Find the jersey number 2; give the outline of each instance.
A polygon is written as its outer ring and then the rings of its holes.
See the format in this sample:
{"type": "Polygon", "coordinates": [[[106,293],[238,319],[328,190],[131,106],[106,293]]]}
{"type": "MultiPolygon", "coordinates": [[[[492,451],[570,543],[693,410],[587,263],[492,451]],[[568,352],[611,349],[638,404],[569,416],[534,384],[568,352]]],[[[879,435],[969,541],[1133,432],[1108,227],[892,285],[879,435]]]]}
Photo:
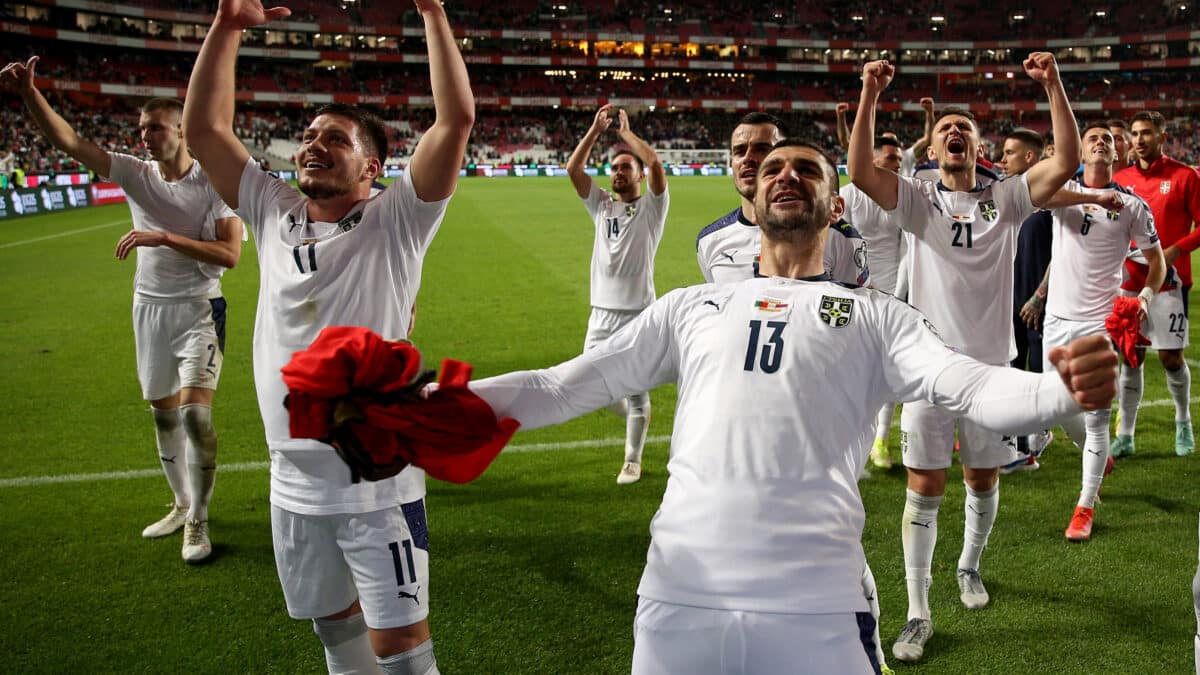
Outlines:
{"type": "Polygon", "coordinates": [[[771,332],[765,343],[760,345],[760,337],[763,322],[758,320],[749,321],[750,330],[749,343],[747,349],[744,366],[744,370],[754,372],[756,360],[761,371],[768,374],[775,373],[779,368],[783,349],[782,330],[787,324],[782,321],[766,321],[766,326],[771,332]]]}

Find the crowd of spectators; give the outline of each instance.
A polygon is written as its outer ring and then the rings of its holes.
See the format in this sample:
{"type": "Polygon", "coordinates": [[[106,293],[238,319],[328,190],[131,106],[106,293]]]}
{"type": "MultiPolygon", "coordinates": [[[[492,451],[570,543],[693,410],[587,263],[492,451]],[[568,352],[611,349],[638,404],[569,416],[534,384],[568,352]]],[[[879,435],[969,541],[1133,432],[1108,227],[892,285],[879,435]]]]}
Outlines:
{"type": "MultiPolygon", "coordinates": [[[[638,3],[607,0],[511,0],[502,4],[484,0],[461,0],[446,6],[453,25],[462,29],[517,29],[526,30],[705,35],[734,35],[751,37],[850,40],[987,40],[1090,37],[1100,35],[1193,30],[1200,27],[1200,13],[1183,1],[1158,5],[1101,0],[1083,0],[1077,3],[1044,3],[1035,7],[1013,3],[979,3],[975,0],[941,0],[932,4],[918,0],[850,0],[838,3],[783,2],[766,4],[747,0],[660,0],[638,3]]],[[[323,0],[294,0],[287,3],[293,13],[291,21],[356,26],[420,26],[420,18],[412,5],[384,0],[362,0],[340,3],[323,0]]],[[[64,7],[23,11],[6,4],[4,10],[8,17],[73,29],[78,27],[77,10],[64,7]]],[[[215,9],[215,2],[156,0],[129,4],[208,15],[215,9]]],[[[105,17],[87,29],[113,34],[136,35],[143,22],[105,17]]],[[[168,24],[157,23],[151,37],[168,37],[173,34],[168,24]]],[[[187,38],[198,39],[204,31],[187,31],[187,38]]],[[[371,48],[368,41],[354,47],[371,48]]]]}

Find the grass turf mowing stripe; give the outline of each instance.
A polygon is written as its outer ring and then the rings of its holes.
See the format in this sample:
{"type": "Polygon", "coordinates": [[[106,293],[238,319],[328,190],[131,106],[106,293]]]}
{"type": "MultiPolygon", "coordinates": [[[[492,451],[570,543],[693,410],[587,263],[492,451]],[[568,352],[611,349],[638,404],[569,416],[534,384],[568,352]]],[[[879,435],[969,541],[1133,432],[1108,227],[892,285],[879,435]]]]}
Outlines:
{"type": "Polygon", "coordinates": [[[73,235],[87,232],[123,224],[130,225],[132,221],[128,218],[78,229],[9,243],[0,245],[0,249],[5,249],[14,247],[73,235]]]}
{"type": "MultiPolygon", "coordinates": [[[[89,473],[66,474],[51,476],[20,477],[0,480],[0,489],[5,488],[52,484],[93,482],[162,476],[162,469],[141,469],[124,471],[89,473]]],[[[566,442],[557,442],[517,445],[506,448],[503,452],[539,452],[572,449],[606,447],[624,444],[625,438],[609,438],[566,442]]],[[[269,468],[269,462],[262,461],[219,465],[219,472],[234,472],[262,470],[269,468]]],[[[651,445],[669,442],[670,436],[655,436],[646,438],[646,444],[651,445]]]]}

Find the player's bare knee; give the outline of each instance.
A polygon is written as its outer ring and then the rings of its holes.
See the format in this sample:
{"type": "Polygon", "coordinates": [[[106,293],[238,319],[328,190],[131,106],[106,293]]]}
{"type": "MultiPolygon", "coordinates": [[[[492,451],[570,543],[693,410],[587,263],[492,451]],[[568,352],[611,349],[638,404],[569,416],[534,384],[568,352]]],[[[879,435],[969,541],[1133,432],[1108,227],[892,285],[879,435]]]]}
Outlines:
{"type": "Polygon", "coordinates": [[[1161,363],[1166,370],[1174,371],[1183,368],[1185,364],[1182,351],[1174,350],[1161,350],[1158,352],[1161,363]]]}
{"type": "Polygon", "coordinates": [[[433,651],[433,642],[431,638],[426,638],[425,640],[404,651],[386,656],[378,656],[377,661],[381,669],[388,675],[435,675],[439,673],[433,651]]]}
{"type": "Polygon", "coordinates": [[[909,468],[907,486],[912,491],[923,496],[944,496],[946,480],[946,471],[942,469],[919,469],[909,468]]]}
{"type": "Polygon", "coordinates": [[[325,647],[332,648],[363,635],[368,631],[363,615],[359,612],[350,616],[338,619],[314,618],[313,623],[314,631],[325,647]]]}
{"type": "Polygon", "coordinates": [[[999,477],[999,471],[998,467],[990,468],[975,468],[964,466],[963,471],[964,483],[973,490],[977,492],[985,492],[990,490],[997,484],[999,477]]]}
{"type": "Polygon", "coordinates": [[[165,433],[171,433],[178,429],[181,423],[181,416],[178,408],[160,408],[152,407],[151,410],[155,425],[158,431],[165,433]]]}

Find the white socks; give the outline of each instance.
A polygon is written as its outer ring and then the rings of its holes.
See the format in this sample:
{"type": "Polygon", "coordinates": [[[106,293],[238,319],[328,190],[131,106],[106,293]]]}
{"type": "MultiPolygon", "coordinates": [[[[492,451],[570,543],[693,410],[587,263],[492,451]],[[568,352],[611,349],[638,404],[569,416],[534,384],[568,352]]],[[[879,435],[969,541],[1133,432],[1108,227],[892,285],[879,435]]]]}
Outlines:
{"type": "Polygon", "coordinates": [[[875,439],[885,441],[888,439],[890,429],[896,408],[896,403],[884,403],[884,405],[878,413],[876,419],[876,426],[875,439]]]}
{"type": "Polygon", "coordinates": [[[937,537],[937,513],[943,496],[923,496],[909,489],[906,493],[906,499],[902,523],[902,538],[909,605],[907,619],[930,619],[928,592],[931,581],[931,565],[937,537]]]}
{"type": "Polygon", "coordinates": [[[1179,370],[1166,370],[1167,385],[1175,405],[1175,422],[1181,422],[1190,421],[1189,401],[1190,395],[1190,368],[1185,360],[1179,370]]]}
{"type": "Polygon", "coordinates": [[[1134,436],[1138,411],[1143,394],[1143,368],[1133,369],[1126,363],[1122,363],[1120,370],[1118,396],[1120,414],[1117,431],[1117,435],[1128,436],[1134,436]]]}
{"type": "Polygon", "coordinates": [[[177,408],[161,409],[151,407],[151,411],[154,418],[157,447],[161,463],[169,485],[174,495],[175,504],[186,508],[190,502],[186,463],[186,455],[187,438],[183,428],[180,412],[177,408]]]}
{"type": "Polygon", "coordinates": [[[1109,433],[1111,410],[1106,408],[1101,410],[1089,411],[1083,415],[1086,427],[1086,441],[1083,447],[1082,460],[1082,486],[1078,506],[1093,509],[1102,481],[1110,447],[1109,433]]]}
{"type": "Polygon", "coordinates": [[[999,496],[999,487],[998,483],[986,492],[977,492],[964,484],[966,492],[964,510],[965,514],[963,547],[958,563],[958,569],[978,570],[981,556],[997,516],[999,496]]]}
{"type": "Polygon", "coordinates": [[[314,630],[324,646],[328,672],[332,675],[378,675],[381,671],[371,645],[365,620],[361,613],[357,613],[352,616],[337,620],[317,618],[313,620],[314,630]]]}
{"type": "Polygon", "coordinates": [[[641,463],[651,410],[650,398],[648,392],[627,397],[628,405],[628,412],[626,418],[626,429],[625,462],[641,463]]]}
{"type": "Polygon", "coordinates": [[[179,408],[188,440],[187,447],[187,474],[192,500],[187,516],[188,520],[203,521],[208,520],[208,507],[212,495],[216,472],[217,438],[212,422],[212,410],[210,405],[188,404],[179,408]]]}

